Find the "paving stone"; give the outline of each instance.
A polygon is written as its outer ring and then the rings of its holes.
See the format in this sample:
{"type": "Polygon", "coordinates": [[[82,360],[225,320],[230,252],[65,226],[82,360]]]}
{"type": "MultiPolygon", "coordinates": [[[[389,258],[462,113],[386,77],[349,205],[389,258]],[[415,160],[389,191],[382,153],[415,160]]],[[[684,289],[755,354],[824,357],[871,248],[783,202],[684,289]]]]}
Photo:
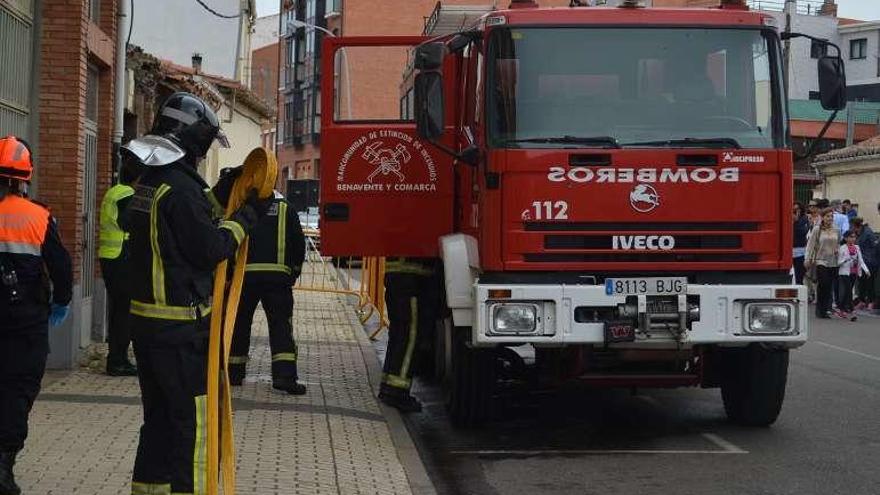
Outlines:
{"type": "MultiPolygon", "coordinates": [[[[368,374],[355,332],[361,331],[354,309],[342,295],[297,291],[293,318],[295,335],[298,343],[300,380],[308,386],[308,394],[295,397],[271,389],[271,359],[265,315],[260,308],[255,315],[247,376],[242,387],[234,388],[237,473],[237,492],[245,495],[410,494],[410,489],[383,416],[369,386],[368,374]]],[[[140,395],[137,378],[112,378],[86,368],[68,373],[49,373],[42,392],[30,416],[31,432],[15,470],[25,494],[116,495],[128,493],[141,419],[140,395]]]]}

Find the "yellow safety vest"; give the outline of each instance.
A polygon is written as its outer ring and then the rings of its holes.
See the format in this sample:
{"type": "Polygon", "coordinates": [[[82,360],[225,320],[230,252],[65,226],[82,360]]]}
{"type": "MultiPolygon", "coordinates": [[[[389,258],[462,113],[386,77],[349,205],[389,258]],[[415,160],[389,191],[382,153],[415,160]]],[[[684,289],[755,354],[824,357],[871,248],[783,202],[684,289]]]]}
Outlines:
{"type": "Polygon", "coordinates": [[[116,259],[120,256],[124,243],[128,238],[128,234],[118,225],[119,213],[118,202],[126,198],[131,197],[134,193],[134,189],[128,185],[118,184],[109,189],[103,198],[100,213],[99,249],[98,254],[99,258],[108,259],[116,259]]]}

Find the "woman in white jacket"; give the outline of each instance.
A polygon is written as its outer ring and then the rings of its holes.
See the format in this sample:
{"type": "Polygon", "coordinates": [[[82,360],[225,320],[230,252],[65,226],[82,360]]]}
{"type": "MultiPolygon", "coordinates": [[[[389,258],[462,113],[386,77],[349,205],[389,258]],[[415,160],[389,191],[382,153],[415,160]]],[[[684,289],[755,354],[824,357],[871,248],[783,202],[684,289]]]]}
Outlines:
{"type": "Polygon", "coordinates": [[[840,246],[838,257],[838,273],[839,277],[838,298],[837,304],[838,310],[838,316],[846,318],[855,321],[856,317],[853,313],[853,288],[855,284],[863,274],[867,275],[871,274],[864,260],[860,249],[856,241],[857,237],[854,231],[849,231],[845,237],[846,243],[840,246]]]}

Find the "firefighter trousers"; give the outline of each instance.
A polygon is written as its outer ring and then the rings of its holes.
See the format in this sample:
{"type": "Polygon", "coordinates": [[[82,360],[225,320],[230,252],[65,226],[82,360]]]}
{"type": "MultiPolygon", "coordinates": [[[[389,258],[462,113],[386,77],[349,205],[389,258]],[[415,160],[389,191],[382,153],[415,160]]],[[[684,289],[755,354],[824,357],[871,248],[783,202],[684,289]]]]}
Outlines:
{"type": "Polygon", "coordinates": [[[134,350],[137,360],[144,415],[133,473],[132,495],[204,494],[207,474],[207,448],[206,444],[207,412],[207,359],[209,320],[205,319],[195,322],[172,322],[131,316],[134,333],[134,350]]]}
{"type": "Polygon", "coordinates": [[[287,283],[270,283],[250,281],[246,279],[241,296],[234,331],[229,366],[230,378],[233,382],[242,380],[245,376],[251,337],[253,318],[258,303],[262,302],[269,328],[269,342],[272,359],[272,379],[298,379],[297,359],[298,353],[293,336],[292,319],[294,300],[291,286],[287,283]]]}
{"type": "Polygon", "coordinates": [[[385,273],[385,296],[389,322],[389,338],[383,369],[382,388],[387,392],[408,392],[411,386],[412,372],[417,363],[419,345],[430,339],[438,316],[439,290],[435,276],[409,273],[385,273]]]}
{"type": "Polygon", "coordinates": [[[13,333],[0,329],[0,452],[18,452],[23,448],[28,432],[28,415],[39,392],[49,350],[48,337],[48,324],[44,321],[30,329],[21,329],[13,333]]]}
{"type": "Polygon", "coordinates": [[[100,258],[101,270],[107,291],[109,311],[109,325],[107,339],[109,349],[107,359],[109,365],[121,365],[129,362],[128,355],[128,350],[131,340],[129,325],[130,303],[130,296],[127,286],[125,267],[120,260],[112,260],[100,258]]]}

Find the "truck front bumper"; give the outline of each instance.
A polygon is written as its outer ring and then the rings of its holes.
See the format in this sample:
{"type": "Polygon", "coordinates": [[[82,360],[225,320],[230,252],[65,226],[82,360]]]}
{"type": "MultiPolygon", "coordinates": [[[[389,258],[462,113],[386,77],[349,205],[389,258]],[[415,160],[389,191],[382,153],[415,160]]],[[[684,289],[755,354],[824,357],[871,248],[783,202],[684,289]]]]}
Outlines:
{"type": "MultiPolygon", "coordinates": [[[[788,348],[798,347],[806,342],[809,322],[806,290],[803,286],[780,285],[688,285],[686,298],[691,304],[692,314],[699,316],[688,322],[686,330],[680,332],[638,331],[634,342],[614,343],[608,347],[637,348],[672,348],[702,344],[712,344],[724,346],[743,346],[755,341],[788,348]],[[755,319],[767,315],[773,323],[768,325],[755,319]]],[[[508,345],[529,343],[540,346],[555,347],[584,344],[606,345],[605,321],[588,321],[574,317],[578,308],[615,308],[627,302],[627,296],[609,296],[602,285],[485,285],[477,283],[472,346],[508,345]]]]}

